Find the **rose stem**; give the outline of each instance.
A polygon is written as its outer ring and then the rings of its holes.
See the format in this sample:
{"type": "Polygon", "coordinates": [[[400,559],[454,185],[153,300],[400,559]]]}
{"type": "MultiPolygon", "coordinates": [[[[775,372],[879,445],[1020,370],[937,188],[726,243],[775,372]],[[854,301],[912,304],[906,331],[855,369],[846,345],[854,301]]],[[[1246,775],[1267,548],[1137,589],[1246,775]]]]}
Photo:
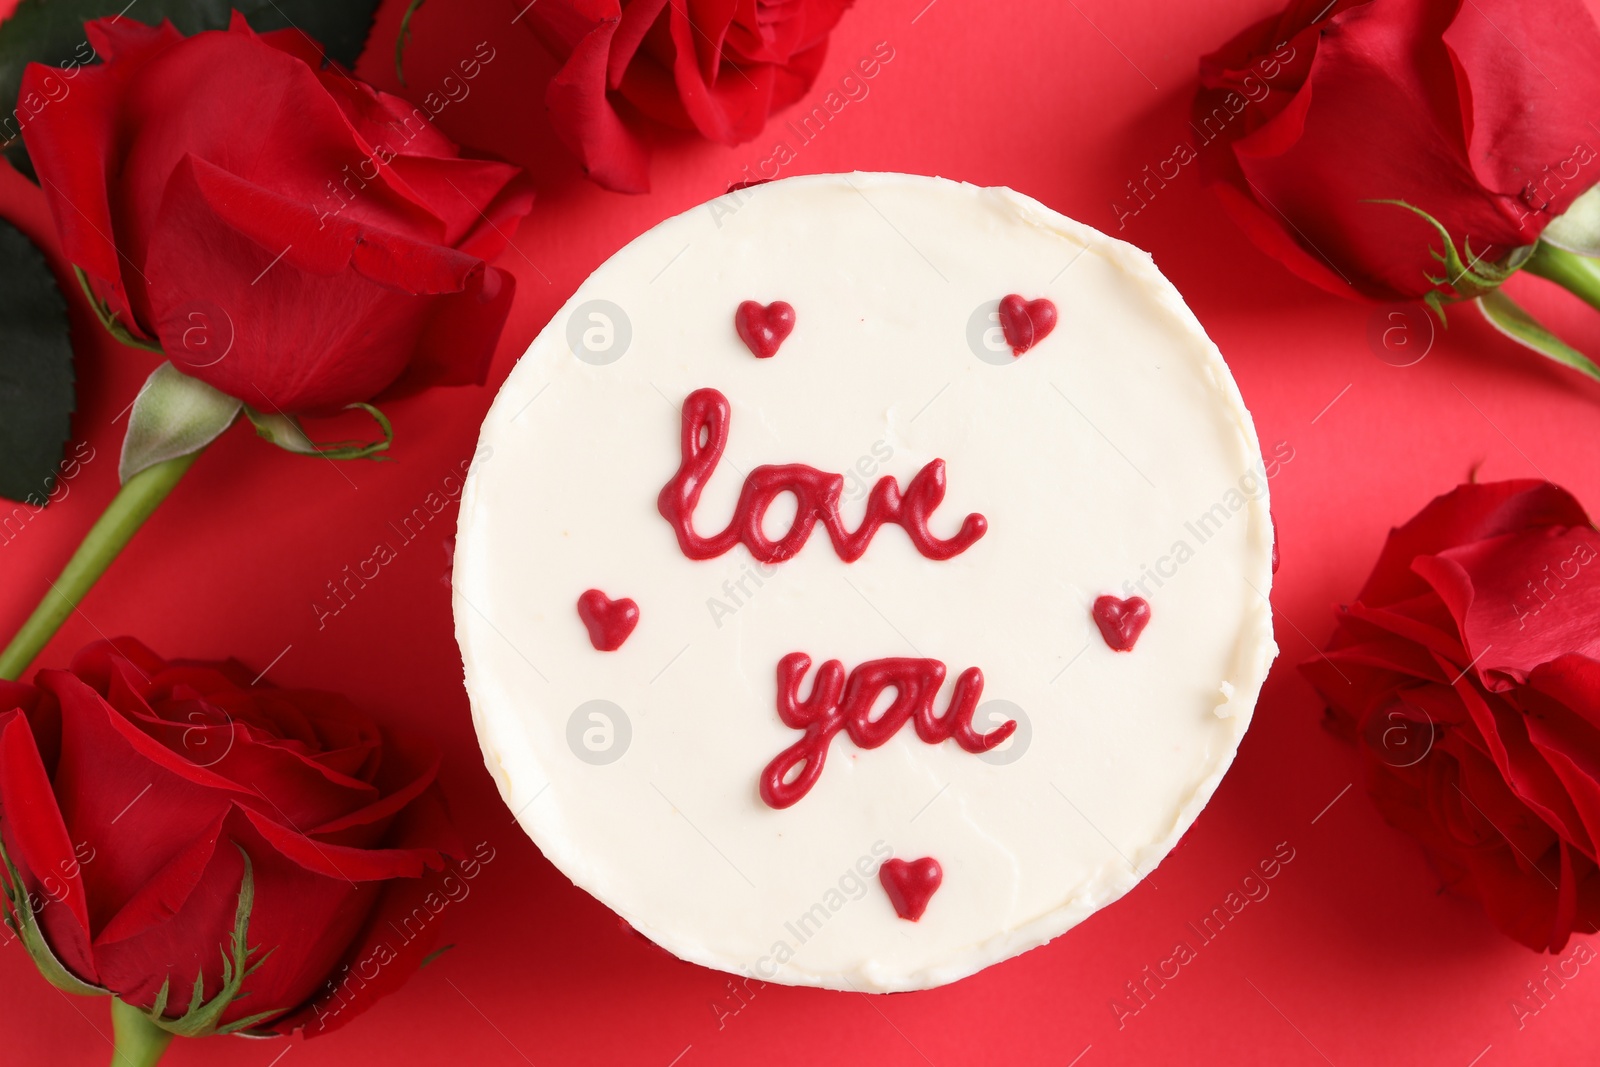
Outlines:
{"type": "Polygon", "coordinates": [[[1570,291],[1593,307],[1600,308],[1600,262],[1553,246],[1541,239],[1524,267],[1529,273],[1545,278],[1570,291]]]}
{"type": "Polygon", "coordinates": [[[117,997],[111,997],[111,1011],[115,1042],[111,1067],[153,1067],[160,1059],[175,1035],[155,1024],[142,1010],[125,1003],[117,997]]]}
{"type": "Polygon", "coordinates": [[[136,474],[124,484],[80,544],[43,599],[0,656],[0,679],[17,681],[106,569],[197,459],[199,451],[163,461],[136,474]]]}

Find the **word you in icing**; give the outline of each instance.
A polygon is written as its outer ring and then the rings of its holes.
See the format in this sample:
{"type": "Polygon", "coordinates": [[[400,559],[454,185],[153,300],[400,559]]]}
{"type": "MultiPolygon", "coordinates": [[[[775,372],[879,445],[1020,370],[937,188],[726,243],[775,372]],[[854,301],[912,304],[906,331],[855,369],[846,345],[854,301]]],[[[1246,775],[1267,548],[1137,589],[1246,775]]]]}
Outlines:
{"type": "Polygon", "coordinates": [[[800,700],[799,687],[813,660],[803,652],[784,655],[777,667],[777,713],[786,726],[804,731],[802,738],[774,758],[762,772],[759,788],[763,801],[777,810],[794,805],[813,787],[821,775],[831,739],[843,729],[858,748],[869,749],[883,745],[910,720],[921,741],[935,745],[952,738],[967,752],[982,753],[1000,745],[1017,729],[1012,719],[982,735],[973,728],[972,717],[983,690],[983,673],[976,667],[969,668],[958,677],[945,714],[935,714],[933,703],[948,671],[943,663],[934,659],[896,658],[872,660],[859,665],[847,676],[839,660],[827,660],[818,670],[806,700],[800,700]],[[895,698],[878,718],[871,717],[877,701],[891,688],[895,698]]]}
{"type": "Polygon", "coordinates": [[[853,531],[846,529],[838,508],[845,478],[803,464],[765,465],[754,468],[745,479],[731,522],[718,534],[703,537],[694,531],[693,513],[726,448],[731,418],[729,400],[716,389],[704,388],[691,393],[682,406],[681,465],[658,495],[658,511],[673,527],[683,554],[693,560],[718,557],[742,542],[756,560],[769,564],[789,559],[802,549],[820,519],[840,559],[851,563],[861,557],[881,525],[900,525],[921,556],[942,561],[964,552],[987,531],[987,520],[980,514],[967,514],[954,537],[941,540],[928,529],[928,520],[946,493],[945,463],[938,458],[921,467],[903,492],[893,476],[884,476],[873,486],[860,527],[853,531]],[[793,494],[797,507],[789,530],[777,541],[767,537],[762,526],[768,509],[783,492],[793,494]]]}

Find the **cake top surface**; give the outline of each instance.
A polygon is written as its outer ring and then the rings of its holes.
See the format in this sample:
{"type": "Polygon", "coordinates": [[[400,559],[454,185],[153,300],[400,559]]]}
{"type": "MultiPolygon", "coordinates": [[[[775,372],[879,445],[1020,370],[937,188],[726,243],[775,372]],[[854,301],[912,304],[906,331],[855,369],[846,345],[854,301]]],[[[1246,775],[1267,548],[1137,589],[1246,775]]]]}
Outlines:
{"type": "Polygon", "coordinates": [[[1271,659],[1269,475],[1248,412],[1218,351],[1148,256],[1014,192],[903,174],[800,177],[737,191],[669,220],[630,243],[585,282],[514,368],[487,416],[462,505],[454,581],[457,628],[478,735],[508,807],[552,863],[645,935],[685,959],[767,980],[872,991],[920,988],[953,980],[1052,938],[1127,891],[1165,855],[1208,800],[1235,753],[1271,659]]]}

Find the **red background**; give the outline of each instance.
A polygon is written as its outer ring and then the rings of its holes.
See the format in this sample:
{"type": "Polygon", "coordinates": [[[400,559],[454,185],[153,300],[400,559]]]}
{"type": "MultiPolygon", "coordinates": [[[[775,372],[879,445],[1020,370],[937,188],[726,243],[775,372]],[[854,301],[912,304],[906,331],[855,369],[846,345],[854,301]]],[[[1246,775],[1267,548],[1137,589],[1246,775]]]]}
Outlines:
{"type": "MultiPolygon", "coordinates": [[[[393,404],[397,463],[334,463],[279,453],[238,428],[210,449],[40,659],[53,666],[99,634],[135,633],[168,656],[241,657],[282,684],[340,689],[388,719],[429,735],[445,750],[444,785],[466,837],[493,847],[496,857],[443,917],[453,950],[344,1030],[308,1042],[178,1041],[167,1062],[302,1066],[355,1063],[870,1064],[1391,1063],[1452,1065],[1586,1061],[1600,978],[1589,966],[1541,1005],[1524,988],[1548,962],[1496,933],[1474,904],[1449,897],[1412,842],[1385,826],[1354,780],[1354,754],[1320,728],[1320,704],[1293,667],[1331,632],[1329,606],[1359,586],[1387,528],[1465,478],[1549,477],[1600,509],[1599,387],[1520,350],[1461,308],[1421,363],[1400,369],[1376,358],[1367,336],[1374,309],[1326,296],[1259,254],[1227,223],[1191,166],[1119,230],[1112,204],[1144,167],[1168,158],[1183,131],[1198,58],[1279,0],[1189,3],[1113,0],[1047,4],[862,0],[840,25],[811,103],[882,40],[895,58],[783,173],[894,169],[1010,186],[1150,250],[1227,355],[1267,446],[1287,441],[1295,455],[1272,485],[1283,563],[1273,597],[1282,652],[1234,768],[1180,849],[1126,899],[1049,945],[942,990],[881,997],[765,986],[736,1014],[726,975],[682,963],[619,931],[613,916],[550,867],[511,822],[482,766],[462,688],[444,576],[454,516],[444,516],[320,631],[311,604],[470,452],[493,388],[439,391],[393,404]],[[1296,855],[1269,887],[1137,1014],[1118,1021],[1112,1003],[1282,842],[1296,855]]],[[[506,2],[429,2],[418,13],[406,66],[413,93],[433,88],[482,40],[497,54],[440,124],[460,140],[506,145],[536,173],[541,199],[500,263],[518,275],[519,298],[491,375],[495,385],[561,302],[609,254],[655,222],[717,194],[768,155],[777,128],[738,150],[670,138],[658,147],[650,196],[611,195],[586,183],[543,130],[539,78],[547,65],[506,2]]],[[[122,413],[155,360],[105,341],[79,300],[74,309],[81,389],[75,431],[96,453],[67,496],[0,550],[0,630],[17,626],[113,492],[122,413]]],[[[110,1029],[105,1002],[57,994],[14,941],[0,949],[0,1058],[9,1063],[105,1063],[110,1029]]],[[[1600,353],[1600,320],[1529,278],[1512,287],[1590,353],[1600,353]]],[[[48,220],[36,191],[8,171],[0,175],[0,210],[48,245],[48,220]]],[[[385,3],[360,73],[393,90],[392,48],[404,3],[385,3]]]]}

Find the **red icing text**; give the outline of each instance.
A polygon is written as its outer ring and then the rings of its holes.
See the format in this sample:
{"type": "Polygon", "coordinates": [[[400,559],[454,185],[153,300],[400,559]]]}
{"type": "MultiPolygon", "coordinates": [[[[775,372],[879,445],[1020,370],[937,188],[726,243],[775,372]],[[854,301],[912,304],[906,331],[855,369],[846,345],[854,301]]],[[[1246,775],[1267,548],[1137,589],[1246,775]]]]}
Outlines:
{"type": "Polygon", "coordinates": [[[724,452],[729,431],[730,407],[724,394],[706,387],[689,395],[682,408],[681,465],[658,497],[658,511],[672,525],[684,555],[698,561],[720,556],[741,542],[760,562],[777,563],[793,557],[805,544],[820,519],[839,557],[848,563],[859,559],[881,525],[899,524],[922,556],[943,561],[963,552],[986,532],[987,522],[981,514],[968,514],[956,535],[947,540],[934,537],[926,522],[946,493],[945,464],[938,458],[925,465],[902,492],[894,477],[882,477],[871,491],[862,523],[854,532],[846,528],[838,510],[845,479],[802,464],[764,465],[753,469],[745,480],[732,520],[724,531],[708,537],[695,533],[692,516],[703,490],[724,452]],[[789,530],[778,540],[768,539],[763,530],[763,518],[775,499],[785,491],[795,496],[798,508],[789,530]]]}
{"type": "Polygon", "coordinates": [[[761,774],[760,795],[771,808],[787,808],[803,797],[820,777],[831,740],[842,728],[859,748],[868,749],[883,745],[910,719],[920,740],[935,745],[953,737],[966,752],[983,753],[1003,743],[1016,729],[1016,721],[1008,721],[983,735],[974,730],[971,719],[983,691],[983,674],[976,666],[958,676],[946,713],[937,716],[932,705],[947,672],[944,663],[930,659],[900,658],[879,659],[860,664],[847,678],[839,660],[824,661],[813,680],[809,696],[802,702],[799,687],[812,662],[808,655],[798,652],[785,655],[777,667],[777,712],[785,725],[805,732],[801,739],[774,758],[761,774]],[[894,699],[880,717],[871,718],[875,702],[890,688],[895,691],[894,699]]]}

